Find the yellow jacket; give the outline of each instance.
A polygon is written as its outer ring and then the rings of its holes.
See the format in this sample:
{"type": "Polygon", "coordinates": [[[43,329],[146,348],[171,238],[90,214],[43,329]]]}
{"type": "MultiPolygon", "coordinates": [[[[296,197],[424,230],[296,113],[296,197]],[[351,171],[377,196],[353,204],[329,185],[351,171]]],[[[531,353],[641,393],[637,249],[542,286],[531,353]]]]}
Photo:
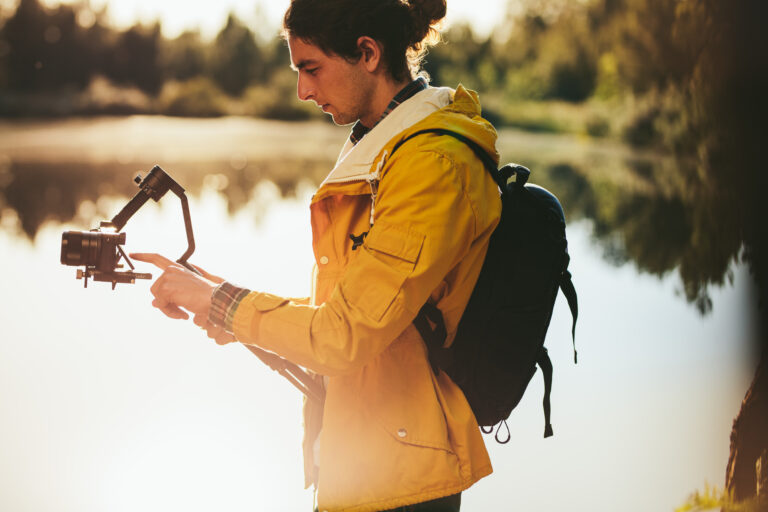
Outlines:
{"type": "Polygon", "coordinates": [[[411,322],[421,307],[430,297],[443,312],[450,343],[480,270],[501,207],[497,187],[469,147],[451,137],[425,133],[405,143],[390,157],[394,145],[408,134],[426,128],[447,128],[469,136],[498,159],[495,149],[496,131],[481,116],[476,94],[459,86],[457,90],[429,87],[397,107],[354,147],[347,143],[333,171],[317,191],[310,205],[314,255],[318,266],[311,304],[303,304],[265,293],[252,292],[238,305],[233,322],[234,335],[243,343],[258,345],[328,378],[325,403],[306,402],[304,451],[307,482],[318,485],[318,503],[320,511],[375,511],[426,501],[460,492],[493,471],[481,434],[463,392],[443,373],[435,377],[428,362],[424,343],[411,322]],[[354,248],[350,235],[358,236],[368,231],[362,246],[354,248]],[[319,460],[315,460],[312,448],[320,430],[319,460]],[[319,465],[319,478],[311,469],[319,465]]]}

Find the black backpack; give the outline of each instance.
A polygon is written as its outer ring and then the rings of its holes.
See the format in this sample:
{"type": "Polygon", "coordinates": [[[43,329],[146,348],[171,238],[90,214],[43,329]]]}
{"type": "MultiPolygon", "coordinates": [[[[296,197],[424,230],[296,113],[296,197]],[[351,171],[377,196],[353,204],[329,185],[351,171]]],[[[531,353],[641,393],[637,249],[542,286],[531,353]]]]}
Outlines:
{"type": "MultiPolygon", "coordinates": [[[[570,260],[567,250],[564,212],[557,198],[544,188],[526,183],[530,173],[525,167],[510,163],[499,169],[489,155],[473,141],[458,133],[442,129],[430,129],[417,132],[398,142],[391,153],[413,137],[425,133],[435,133],[454,137],[468,145],[481,160],[501,190],[502,209],[500,221],[491,237],[488,251],[471,297],[460,321],[455,339],[450,347],[443,347],[447,334],[440,310],[432,303],[425,304],[413,322],[427,345],[431,365],[436,374],[442,368],[463,391],[484,433],[491,433],[494,425],[505,421],[519,402],[538,365],[542,369],[545,385],[543,404],[545,416],[545,438],[553,434],[550,418],[550,398],[552,378],[552,365],[544,343],[558,291],[562,290],[568,302],[573,318],[574,363],[578,360],[575,346],[575,329],[578,312],[577,295],[567,268],[570,260]],[[516,181],[508,182],[513,175],[516,181]]],[[[505,440],[499,439],[500,426],[495,439],[502,444],[509,441],[509,426],[505,440]]]]}

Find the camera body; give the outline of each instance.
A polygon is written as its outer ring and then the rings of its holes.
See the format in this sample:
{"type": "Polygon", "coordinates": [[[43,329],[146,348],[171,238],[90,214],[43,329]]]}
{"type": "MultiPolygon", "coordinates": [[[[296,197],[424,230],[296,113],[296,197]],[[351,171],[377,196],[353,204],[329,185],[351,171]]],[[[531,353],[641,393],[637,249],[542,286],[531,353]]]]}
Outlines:
{"type": "Polygon", "coordinates": [[[102,232],[98,230],[90,231],[67,231],[62,234],[61,253],[61,263],[70,266],[83,266],[90,267],[100,272],[112,272],[117,268],[120,255],[118,248],[126,242],[126,234],[102,232]]]}
{"type": "Polygon", "coordinates": [[[91,278],[95,281],[112,282],[114,287],[117,283],[134,283],[136,279],[151,279],[151,274],[133,272],[133,267],[123,251],[121,246],[126,243],[126,232],[118,233],[111,231],[101,231],[102,228],[111,229],[111,223],[102,221],[102,225],[99,229],[88,231],[67,231],[62,234],[61,251],[61,263],[70,266],[84,266],[85,270],[79,269],[76,276],[79,279],[83,278],[86,288],[88,279],[91,278]],[[119,260],[124,257],[131,267],[131,271],[117,271],[123,267],[119,260]]]}

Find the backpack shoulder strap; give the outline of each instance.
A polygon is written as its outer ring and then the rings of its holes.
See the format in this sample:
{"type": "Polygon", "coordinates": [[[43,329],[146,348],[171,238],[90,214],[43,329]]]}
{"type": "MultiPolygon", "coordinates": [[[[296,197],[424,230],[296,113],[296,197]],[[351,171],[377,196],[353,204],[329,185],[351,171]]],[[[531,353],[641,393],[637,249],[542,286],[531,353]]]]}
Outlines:
{"type": "MultiPolygon", "coordinates": [[[[430,363],[435,374],[437,375],[442,362],[443,346],[447,337],[447,332],[441,310],[428,301],[422,307],[413,321],[414,325],[427,345],[430,363]]],[[[474,141],[460,133],[445,129],[437,128],[418,130],[397,142],[390,153],[390,157],[406,142],[420,135],[430,133],[441,135],[447,135],[457,139],[470,147],[475,154],[482,162],[497,184],[502,187],[501,182],[506,183],[507,178],[500,176],[497,165],[491,156],[474,141]]]]}
{"type": "Polygon", "coordinates": [[[566,268],[560,279],[559,286],[567,300],[572,316],[572,335],[574,358],[574,363],[577,364],[578,360],[578,355],[575,344],[575,332],[578,315],[578,303],[576,291],[572,281],[572,277],[570,273],[566,268]]]}
{"type": "Polygon", "coordinates": [[[488,171],[501,190],[505,190],[508,182],[512,175],[517,175],[517,182],[520,186],[524,185],[528,178],[530,171],[526,168],[522,166],[514,164],[509,164],[499,169],[497,164],[488,152],[472,139],[460,133],[451,130],[440,128],[431,128],[417,131],[398,141],[393,148],[390,156],[396,152],[399,147],[416,136],[428,133],[451,136],[467,145],[483,163],[485,167],[488,171]]]}
{"type": "MultiPolygon", "coordinates": [[[[521,187],[526,183],[530,172],[527,168],[514,164],[509,164],[500,169],[489,153],[473,140],[462,134],[451,130],[440,128],[430,128],[417,131],[405,137],[397,142],[390,153],[390,157],[405,143],[420,135],[430,133],[450,136],[467,145],[483,163],[486,169],[502,191],[506,189],[508,181],[512,175],[517,175],[516,184],[521,187]]],[[[447,334],[441,311],[433,304],[427,302],[420,310],[413,322],[418,331],[429,347],[430,362],[437,375],[441,361],[441,353],[447,334]]]]}
{"type": "Polygon", "coordinates": [[[447,359],[447,351],[443,346],[447,337],[447,331],[441,310],[435,305],[428,301],[422,307],[417,315],[413,320],[413,324],[423,339],[428,349],[428,357],[430,365],[435,375],[439,375],[440,368],[445,366],[447,359]]]}
{"type": "Polygon", "coordinates": [[[546,348],[542,346],[537,357],[536,362],[541,369],[543,374],[545,389],[544,391],[543,406],[545,417],[545,425],[544,438],[551,437],[553,434],[553,429],[551,423],[551,404],[550,399],[551,395],[553,367],[546,348]]]}
{"type": "Polygon", "coordinates": [[[403,144],[413,138],[421,134],[432,133],[440,135],[447,135],[455,138],[468,145],[484,164],[486,168],[496,170],[497,166],[495,162],[488,153],[488,152],[481,148],[476,142],[462,134],[447,129],[437,128],[431,128],[414,132],[396,143],[391,153],[392,154],[403,144]]]}

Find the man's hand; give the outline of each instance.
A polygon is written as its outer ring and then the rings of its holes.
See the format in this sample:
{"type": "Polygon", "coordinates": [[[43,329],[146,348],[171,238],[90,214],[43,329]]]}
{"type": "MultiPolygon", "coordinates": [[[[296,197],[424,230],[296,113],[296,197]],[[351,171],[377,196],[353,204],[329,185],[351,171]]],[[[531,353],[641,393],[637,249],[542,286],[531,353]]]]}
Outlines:
{"type": "Polygon", "coordinates": [[[208,337],[216,341],[217,344],[222,345],[238,341],[237,340],[232,333],[227,332],[224,328],[210,323],[206,317],[196,316],[192,319],[194,323],[205,330],[208,337]]]}
{"type": "Polygon", "coordinates": [[[215,275],[211,274],[202,268],[193,264],[189,264],[193,267],[199,272],[202,276],[218,285],[219,284],[225,281],[225,279],[215,275]]]}
{"type": "Polygon", "coordinates": [[[135,259],[153,264],[164,271],[151,287],[151,291],[155,298],[151,303],[169,317],[176,319],[188,319],[191,312],[196,318],[207,319],[210,308],[212,295],[216,286],[222,279],[212,275],[196,267],[203,275],[198,275],[178,264],[161,255],[152,253],[134,253],[129,256],[135,259]]]}

